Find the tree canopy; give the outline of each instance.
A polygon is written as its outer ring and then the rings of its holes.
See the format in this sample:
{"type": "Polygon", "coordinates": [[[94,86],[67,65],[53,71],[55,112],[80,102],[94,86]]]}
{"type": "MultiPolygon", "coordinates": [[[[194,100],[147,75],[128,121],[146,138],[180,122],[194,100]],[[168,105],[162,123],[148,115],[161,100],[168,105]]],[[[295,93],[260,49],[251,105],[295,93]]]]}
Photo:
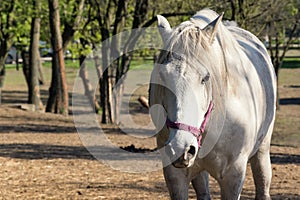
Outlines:
{"type": "MultiPolygon", "coordinates": [[[[236,21],[239,26],[253,32],[261,39],[269,42],[268,47],[277,75],[285,54],[296,35],[299,34],[300,4],[299,0],[289,0],[283,1],[271,0],[223,0],[211,1],[203,0],[199,1],[165,0],[150,1],[146,0],[138,0],[134,1],[126,0],[57,0],[58,6],[59,25],[62,51],[71,50],[73,58],[80,58],[78,64],[82,66],[86,56],[90,54],[93,48],[102,42],[102,61],[95,59],[95,66],[98,70],[101,99],[90,98],[91,104],[97,110],[101,109],[103,114],[102,122],[118,122],[117,116],[119,111],[116,109],[118,102],[114,102],[111,96],[113,87],[121,87],[117,90],[122,97],[122,85],[114,85],[126,77],[132,57],[132,53],[120,53],[135,46],[139,31],[132,32],[127,38],[113,38],[112,36],[127,30],[135,29],[152,26],[156,20],[156,15],[161,14],[169,18],[170,23],[175,25],[189,18],[197,11],[206,7],[210,8],[219,13],[225,12],[224,19],[236,21]],[[103,69],[111,58],[116,58],[108,71],[103,69]],[[104,51],[108,48],[112,51],[104,51]],[[121,43],[126,45],[121,47],[121,43]],[[279,52],[279,47],[283,49],[279,52]],[[99,101],[100,105],[96,106],[99,101]]],[[[9,49],[14,45],[21,51],[28,51],[33,41],[31,32],[32,28],[32,20],[39,19],[40,27],[39,41],[45,41],[46,47],[54,49],[55,44],[51,19],[53,14],[49,6],[55,0],[2,0],[0,6],[0,87],[2,87],[5,74],[5,62],[9,49]],[[40,2],[40,11],[36,6],[35,1],[40,2]]],[[[53,66],[52,80],[47,108],[51,112],[60,112],[64,109],[56,109],[53,103],[57,98],[52,96],[55,81],[62,82],[56,77],[63,74],[62,62],[56,61],[57,67],[53,66]]],[[[84,67],[82,67],[82,77],[85,81],[89,78],[84,74],[84,67]]],[[[147,55],[147,50],[140,55],[147,55]]],[[[86,85],[88,91],[89,86],[86,85]]]]}

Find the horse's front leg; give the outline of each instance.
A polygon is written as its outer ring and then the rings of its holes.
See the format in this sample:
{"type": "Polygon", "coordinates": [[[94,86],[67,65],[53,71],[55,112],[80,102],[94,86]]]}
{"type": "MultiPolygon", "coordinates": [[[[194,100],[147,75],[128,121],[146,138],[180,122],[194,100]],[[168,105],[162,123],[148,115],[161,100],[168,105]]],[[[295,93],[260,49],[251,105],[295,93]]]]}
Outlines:
{"type": "Polygon", "coordinates": [[[224,200],[236,200],[240,199],[240,195],[244,181],[246,173],[247,163],[247,159],[245,159],[241,158],[233,163],[228,164],[223,172],[218,178],[218,181],[220,185],[221,189],[221,199],[224,200]]]}
{"type": "Polygon", "coordinates": [[[189,179],[188,170],[185,168],[176,168],[172,165],[168,165],[170,166],[167,166],[163,169],[164,173],[165,180],[169,191],[170,196],[172,200],[187,200],[188,198],[188,194],[189,184],[190,180],[189,179]]]}
{"type": "Polygon", "coordinates": [[[192,184],[196,192],[197,196],[197,200],[210,200],[209,183],[209,177],[208,172],[204,171],[203,171],[195,177],[192,181],[192,184]]]}

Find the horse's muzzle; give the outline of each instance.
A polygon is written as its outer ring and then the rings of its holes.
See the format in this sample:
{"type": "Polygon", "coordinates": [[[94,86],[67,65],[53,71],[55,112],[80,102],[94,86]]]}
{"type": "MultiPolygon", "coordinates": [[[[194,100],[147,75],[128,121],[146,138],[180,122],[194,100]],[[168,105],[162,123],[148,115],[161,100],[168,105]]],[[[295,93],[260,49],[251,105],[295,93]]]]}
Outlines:
{"type": "Polygon", "coordinates": [[[191,166],[193,163],[196,151],[195,147],[194,146],[190,146],[186,151],[185,153],[172,163],[174,167],[179,168],[185,168],[191,166]]]}

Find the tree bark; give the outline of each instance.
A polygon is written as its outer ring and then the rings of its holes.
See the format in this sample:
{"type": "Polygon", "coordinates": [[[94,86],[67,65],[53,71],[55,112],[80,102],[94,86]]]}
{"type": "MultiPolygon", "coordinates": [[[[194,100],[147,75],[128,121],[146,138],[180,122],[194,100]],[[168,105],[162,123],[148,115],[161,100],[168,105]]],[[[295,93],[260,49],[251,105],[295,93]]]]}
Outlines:
{"type": "Polygon", "coordinates": [[[43,69],[42,62],[40,62],[38,68],[39,77],[39,81],[40,85],[44,85],[45,83],[44,73],[43,69]]]}
{"type": "Polygon", "coordinates": [[[21,55],[23,61],[22,64],[22,69],[27,85],[28,89],[30,87],[29,68],[29,52],[27,52],[24,50],[22,50],[21,55]]]}
{"type": "Polygon", "coordinates": [[[88,98],[91,105],[94,110],[95,108],[95,111],[97,114],[100,108],[100,107],[95,96],[95,94],[91,84],[89,80],[88,73],[86,69],[85,61],[86,57],[87,56],[80,56],[79,63],[80,61],[80,74],[79,74],[83,82],[84,87],[85,91],[85,94],[88,98]]]}
{"type": "Polygon", "coordinates": [[[236,19],[235,15],[236,17],[236,12],[235,1],[234,0],[230,0],[231,10],[232,14],[231,12],[231,19],[229,20],[233,21],[237,20],[236,19]]]}
{"type": "Polygon", "coordinates": [[[29,53],[30,54],[29,59],[29,82],[28,103],[33,104],[34,104],[35,108],[35,110],[39,110],[43,109],[43,105],[40,98],[39,77],[40,58],[39,51],[40,28],[40,24],[41,18],[40,20],[41,1],[39,0],[34,0],[33,5],[36,11],[36,16],[32,18],[31,29],[31,37],[29,53]]]}
{"type": "Polygon", "coordinates": [[[102,107],[102,118],[101,122],[104,123],[112,123],[111,114],[110,89],[109,76],[110,78],[108,66],[110,62],[110,43],[109,39],[110,35],[109,31],[110,27],[110,18],[111,12],[110,14],[111,6],[111,1],[108,1],[108,3],[107,7],[105,11],[101,8],[102,6],[99,2],[95,2],[97,7],[97,16],[96,16],[98,23],[100,27],[101,38],[102,46],[101,45],[102,64],[101,68],[103,73],[101,74],[102,80],[100,87],[101,109],[102,107]]]}
{"type": "Polygon", "coordinates": [[[65,70],[64,58],[63,53],[63,45],[61,33],[60,28],[60,23],[59,4],[58,0],[48,0],[49,6],[49,16],[51,36],[51,43],[53,51],[52,62],[52,78],[51,85],[49,91],[49,98],[47,104],[46,111],[49,112],[62,113],[60,114],[68,115],[68,95],[66,79],[65,70]]]}

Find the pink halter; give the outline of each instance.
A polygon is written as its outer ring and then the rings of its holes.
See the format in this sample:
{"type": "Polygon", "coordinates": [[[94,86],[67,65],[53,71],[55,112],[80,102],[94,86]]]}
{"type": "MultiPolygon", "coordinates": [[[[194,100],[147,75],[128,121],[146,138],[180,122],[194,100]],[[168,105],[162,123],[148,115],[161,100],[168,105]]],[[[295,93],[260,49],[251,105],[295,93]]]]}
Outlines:
{"type": "Polygon", "coordinates": [[[214,106],[213,101],[211,101],[208,108],[207,112],[205,113],[203,122],[201,124],[200,128],[199,128],[182,123],[178,122],[173,122],[167,118],[166,122],[166,126],[169,128],[173,128],[175,129],[187,131],[191,133],[197,138],[198,144],[198,148],[202,147],[201,146],[201,144],[202,134],[203,134],[208,120],[211,114],[213,107],[214,106]]]}

